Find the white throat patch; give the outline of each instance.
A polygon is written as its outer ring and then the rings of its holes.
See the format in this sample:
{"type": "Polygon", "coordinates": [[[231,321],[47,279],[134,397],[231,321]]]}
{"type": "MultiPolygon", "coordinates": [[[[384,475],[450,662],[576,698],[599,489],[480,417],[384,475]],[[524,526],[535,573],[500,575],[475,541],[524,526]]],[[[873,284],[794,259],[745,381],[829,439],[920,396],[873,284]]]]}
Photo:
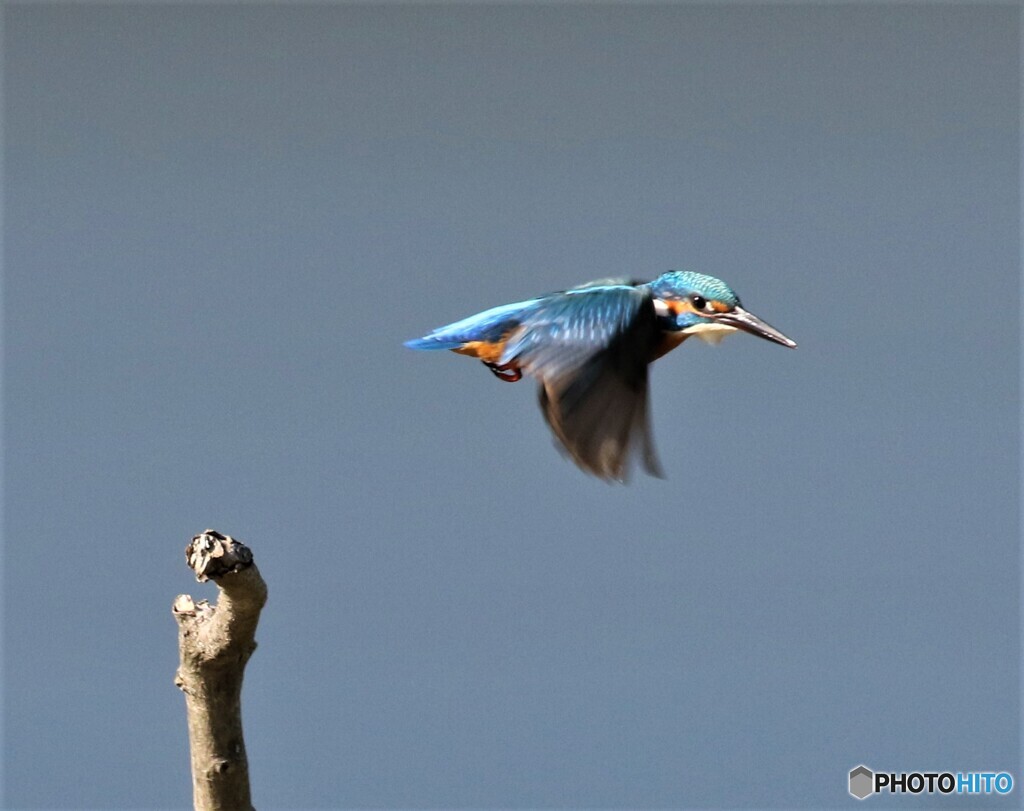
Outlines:
{"type": "Polygon", "coordinates": [[[681,331],[684,335],[694,335],[710,344],[717,344],[727,335],[737,331],[736,327],[724,324],[710,323],[700,323],[687,328],[681,331]]]}

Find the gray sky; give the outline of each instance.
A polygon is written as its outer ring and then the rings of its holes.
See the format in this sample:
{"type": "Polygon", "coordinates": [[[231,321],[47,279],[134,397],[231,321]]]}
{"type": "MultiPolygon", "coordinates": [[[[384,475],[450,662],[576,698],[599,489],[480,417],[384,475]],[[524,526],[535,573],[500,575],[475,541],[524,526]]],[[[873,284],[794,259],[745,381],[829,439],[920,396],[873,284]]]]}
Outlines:
{"type": "MultiPolygon", "coordinates": [[[[185,807],[190,799],[183,701],[172,682],[177,657],[172,597],[214,593],[190,580],[181,552],[190,535],[212,526],[249,543],[271,590],[245,686],[245,721],[257,807],[849,807],[848,769],[1019,771],[1019,9],[1009,5],[719,6],[23,5],[4,7],[4,232],[5,466],[4,805],[13,808],[185,807]],[[741,335],[716,348],[690,344],[656,364],[652,386],[655,433],[668,478],[612,488],[583,475],[554,451],[529,384],[503,385],[466,357],[408,352],[401,341],[484,308],[609,275],[650,278],[672,267],[722,276],[753,311],[801,343],[795,352],[741,335]]],[[[922,807],[928,799],[873,797],[871,807],[922,807]]],[[[1015,795],[942,806],[1015,806],[1015,795]]]]}

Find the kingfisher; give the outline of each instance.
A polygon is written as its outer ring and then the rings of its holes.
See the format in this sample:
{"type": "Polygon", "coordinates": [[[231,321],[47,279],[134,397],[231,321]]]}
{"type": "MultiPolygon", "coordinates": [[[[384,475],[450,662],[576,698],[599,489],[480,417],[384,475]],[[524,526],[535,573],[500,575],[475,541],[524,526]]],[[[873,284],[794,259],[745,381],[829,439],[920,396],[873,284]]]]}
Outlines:
{"type": "Polygon", "coordinates": [[[672,270],[649,282],[605,279],[523,301],[495,307],[434,330],[423,337],[405,342],[406,347],[421,350],[448,350],[479,359],[500,381],[517,382],[526,374],[538,380],[540,409],[557,442],[582,470],[604,480],[624,482],[635,457],[650,475],[664,477],[652,436],[648,395],[648,366],[693,335],[712,344],[738,329],[793,349],[798,344],[742,307],[735,292],[718,278],[694,272],[672,270]]]}

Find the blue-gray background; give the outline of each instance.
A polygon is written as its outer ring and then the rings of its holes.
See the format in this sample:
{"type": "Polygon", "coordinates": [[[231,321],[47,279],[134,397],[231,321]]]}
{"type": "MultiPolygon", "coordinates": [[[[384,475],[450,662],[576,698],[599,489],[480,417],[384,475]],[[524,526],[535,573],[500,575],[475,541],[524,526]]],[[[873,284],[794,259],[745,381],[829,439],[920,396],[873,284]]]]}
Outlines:
{"type": "Polygon", "coordinates": [[[1019,781],[1018,348],[1018,10],[1009,6],[294,6],[8,5],[5,14],[5,799],[9,807],[183,807],[190,799],[183,701],[172,682],[176,661],[174,594],[214,595],[190,580],[181,552],[190,535],[211,525],[250,543],[271,590],[245,689],[246,731],[258,807],[847,807],[846,771],[861,762],[880,769],[1011,770],[1019,781]],[[725,277],[748,307],[801,342],[795,353],[742,335],[717,348],[691,344],[657,364],[653,377],[654,426],[668,478],[611,488],[581,474],[554,451],[529,385],[503,386],[470,359],[405,351],[400,341],[480,309],[601,276],[649,277],[682,266],[725,277]]]}

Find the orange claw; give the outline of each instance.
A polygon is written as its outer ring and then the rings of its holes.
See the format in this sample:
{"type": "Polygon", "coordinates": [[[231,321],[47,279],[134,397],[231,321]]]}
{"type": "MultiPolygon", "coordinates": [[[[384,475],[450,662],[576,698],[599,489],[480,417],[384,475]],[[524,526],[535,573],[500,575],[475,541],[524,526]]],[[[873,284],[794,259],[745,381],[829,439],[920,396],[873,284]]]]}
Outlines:
{"type": "Polygon", "coordinates": [[[513,363],[499,364],[482,361],[497,378],[505,382],[518,382],[522,377],[522,371],[513,363]]]}

